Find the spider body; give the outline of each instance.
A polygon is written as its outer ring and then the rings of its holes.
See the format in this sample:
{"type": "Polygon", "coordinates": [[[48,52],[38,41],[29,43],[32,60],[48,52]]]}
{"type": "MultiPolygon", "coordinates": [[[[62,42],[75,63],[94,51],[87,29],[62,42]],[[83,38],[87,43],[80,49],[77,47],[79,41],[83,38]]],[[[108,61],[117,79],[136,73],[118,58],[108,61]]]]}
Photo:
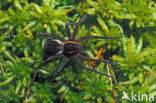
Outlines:
{"type": "Polygon", "coordinates": [[[33,83],[38,72],[38,69],[55,59],[63,58],[59,65],[57,70],[56,71],[53,75],[52,79],[51,80],[50,82],[51,84],[57,75],[59,71],[60,72],[68,61],[70,56],[75,62],[76,63],[80,65],[83,69],[93,72],[97,74],[104,75],[110,77],[112,76],[102,73],[94,69],[91,69],[87,67],[83,64],[82,60],[92,61],[101,62],[114,63],[113,61],[105,60],[96,59],[92,59],[88,57],[85,55],[83,55],[87,53],[83,52],[82,53],[81,46],[82,41],[83,43],[89,40],[90,39],[106,39],[121,38],[119,37],[111,37],[93,36],[88,36],[82,37],[78,39],[76,39],[75,40],[78,29],[82,22],[84,22],[87,17],[86,15],[82,17],[83,18],[79,20],[81,21],[76,22],[68,23],[65,25],[65,29],[67,33],[68,39],[69,40],[66,40],[63,38],[59,36],[52,34],[46,33],[38,34],[38,35],[34,37],[34,39],[41,36],[45,36],[48,37],[48,38],[44,45],[44,50],[47,55],[48,53],[48,58],[47,58],[41,62],[41,64],[37,67],[35,68],[35,72],[32,80],[27,91],[25,100],[27,100],[29,93],[31,87],[33,83]],[[69,27],[69,25],[75,25],[74,31],[72,36],[69,27]],[[80,60],[81,58],[81,62],[80,60]]]}
{"type": "Polygon", "coordinates": [[[60,40],[51,38],[49,39],[45,42],[44,47],[45,54],[50,55],[62,54],[62,53],[66,56],[68,57],[74,55],[75,55],[80,52],[81,48],[81,46],[79,42],[70,41],[66,41],[64,42],[60,40]]]}

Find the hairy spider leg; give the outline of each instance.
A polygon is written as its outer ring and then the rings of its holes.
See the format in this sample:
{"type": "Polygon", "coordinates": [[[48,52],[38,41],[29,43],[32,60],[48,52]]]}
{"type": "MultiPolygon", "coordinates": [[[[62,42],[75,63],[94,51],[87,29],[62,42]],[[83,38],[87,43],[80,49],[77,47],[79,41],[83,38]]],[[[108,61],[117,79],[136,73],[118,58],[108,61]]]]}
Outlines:
{"type": "Polygon", "coordinates": [[[83,51],[81,51],[77,54],[79,54],[87,56],[87,53],[83,51]]]}
{"type": "Polygon", "coordinates": [[[102,59],[104,60],[98,59],[92,59],[87,57],[80,54],[77,54],[80,58],[85,60],[92,61],[102,62],[113,63],[117,64],[117,63],[113,61],[106,60],[102,59]]]}
{"type": "Polygon", "coordinates": [[[113,77],[104,73],[102,73],[94,69],[91,69],[86,67],[81,63],[79,61],[77,56],[73,56],[74,61],[80,65],[83,69],[96,73],[100,75],[104,75],[112,78],[113,77]]]}
{"type": "Polygon", "coordinates": [[[81,25],[81,23],[85,21],[87,17],[87,15],[85,15],[79,20],[81,21],[77,22],[76,26],[75,26],[72,38],[72,40],[75,40],[77,33],[78,30],[80,25],[81,25]]]}
{"type": "Polygon", "coordinates": [[[33,40],[41,36],[52,37],[53,39],[57,39],[63,41],[65,41],[65,39],[57,35],[52,34],[48,33],[43,33],[36,35],[33,39],[33,40]]]}
{"type": "Polygon", "coordinates": [[[120,37],[108,37],[96,36],[84,36],[86,37],[82,37],[77,40],[77,41],[82,42],[83,41],[87,41],[89,39],[111,39],[122,38],[120,37]]]}
{"type": "Polygon", "coordinates": [[[46,64],[54,59],[57,59],[62,57],[62,55],[53,55],[55,56],[50,56],[50,57],[43,61],[42,62],[39,66],[35,68],[35,72],[33,76],[33,78],[30,84],[26,93],[25,101],[27,101],[31,87],[34,81],[37,74],[39,68],[40,68],[46,64]]]}
{"type": "Polygon", "coordinates": [[[47,60],[42,61],[40,65],[36,68],[34,69],[37,70],[49,62],[55,59],[57,59],[63,57],[63,55],[57,54],[52,56],[51,56],[46,59],[47,60]]]}
{"type": "Polygon", "coordinates": [[[57,75],[63,68],[65,65],[69,60],[67,57],[64,57],[62,61],[61,61],[57,70],[54,75],[53,75],[51,80],[50,80],[49,84],[51,84],[57,75]]]}
{"type": "Polygon", "coordinates": [[[73,39],[72,38],[71,33],[69,27],[69,25],[73,26],[74,25],[78,23],[76,22],[72,22],[70,23],[70,22],[66,24],[65,27],[67,33],[68,39],[69,40],[73,39]]]}

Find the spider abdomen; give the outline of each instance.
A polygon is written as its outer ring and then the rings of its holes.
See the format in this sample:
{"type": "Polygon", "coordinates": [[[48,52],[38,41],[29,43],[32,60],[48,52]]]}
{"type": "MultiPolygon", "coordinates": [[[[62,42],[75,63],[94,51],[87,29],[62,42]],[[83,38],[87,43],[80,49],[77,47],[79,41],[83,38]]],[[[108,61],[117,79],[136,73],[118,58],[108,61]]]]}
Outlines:
{"type": "Polygon", "coordinates": [[[44,49],[45,53],[49,55],[53,55],[57,54],[62,53],[62,48],[63,42],[59,40],[55,39],[49,39],[45,42],[44,47],[44,49]]]}
{"type": "Polygon", "coordinates": [[[77,42],[69,41],[65,41],[67,42],[64,42],[63,51],[63,53],[65,56],[69,56],[77,54],[81,49],[81,45],[77,42]]]}

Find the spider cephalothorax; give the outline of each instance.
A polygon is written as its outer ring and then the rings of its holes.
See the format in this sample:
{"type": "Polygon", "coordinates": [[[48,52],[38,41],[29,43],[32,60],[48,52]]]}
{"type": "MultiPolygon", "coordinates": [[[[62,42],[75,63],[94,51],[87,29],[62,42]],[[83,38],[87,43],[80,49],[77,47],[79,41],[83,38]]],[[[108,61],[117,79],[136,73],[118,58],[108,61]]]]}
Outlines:
{"type": "Polygon", "coordinates": [[[65,43],[64,41],[63,50],[63,54],[68,57],[68,56],[72,56],[75,55],[81,51],[81,45],[77,42],[70,41],[66,41],[65,43]]]}
{"type": "Polygon", "coordinates": [[[104,39],[121,38],[119,37],[111,37],[93,36],[88,36],[82,37],[76,40],[76,36],[78,29],[80,25],[87,17],[86,15],[82,17],[83,18],[79,20],[81,21],[76,22],[68,23],[65,25],[66,33],[67,31],[68,40],[66,40],[63,38],[59,36],[52,34],[46,33],[38,34],[34,39],[41,36],[45,36],[48,37],[48,38],[44,45],[44,50],[46,54],[48,54],[49,57],[43,61],[41,63],[38,67],[35,68],[35,73],[28,89],[26,98],[27,98],[30,90],[31,85],[32,85],[35,78],[37,74],[39,68],[40,68],[49,62],[55,59],[62,58],[63,58],[59,65],[57,70],[53,75],[52,79],[51,79],[50,83],[52,83],[52,82],[57,75],[59,71],[61,71],[67,62],[68,62],[70,56],[71,57],[72,57],[75,62],[76,63],[78,64],[84,69],[98,74],[107,76],[112,77],[104,73],[102,73],[94,69],[87,68],[79,59],[91,61],[105,62],[109,63],[113,63],[113,61],[105,60],[96,59],[92,59],[88,58],[85,54],[87,54],[81,50],[81,43],[85,41],[85,42],[89,40],[90,39],[104,39]],[[69,25],[75,25],[74,31],[72,36],[69,27],[69,25]]]}

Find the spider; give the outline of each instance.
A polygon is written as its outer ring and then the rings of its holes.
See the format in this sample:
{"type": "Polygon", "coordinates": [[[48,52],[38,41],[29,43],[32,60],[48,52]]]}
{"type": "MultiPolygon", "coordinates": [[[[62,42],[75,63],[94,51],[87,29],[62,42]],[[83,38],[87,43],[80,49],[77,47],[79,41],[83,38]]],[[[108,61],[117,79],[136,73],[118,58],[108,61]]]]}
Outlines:
{"type": "Polygon", "coordinates": [[[78,30],[79,26],[86,20],[87,16],[88,15],[84,15],[78,22],[67,23],[65,26],[65,29],[67,33],[68,39],[69,40],[66,40],[63,38],[59,36],[53,34],[45,33],[38,34],[38,35],[33,38],[36,39],[37,37],[44,36],[48,37],[47,41],[45,42],[44,47],[45,54],[48,54],[49,56],[48,58],[41,62],[41,64],[37,67],[35,68],[35,72],[32,80],[27,91],[27,96],[26,96],[27,98],[30,90],[30,88],[34,81],[38,71],[38,69],[55,59],[63,58],[58,67],[58,68],[52,77],[52,78],[49,83],[50,84],[51,84],[57,75],[63,68],[68,61],[69,61],[69,57],[72,57],[75,62],[76,63],[80,65],[83,69],[93,72],[97,74],[104,75],[110,77],[112,76],[102,73],[94,69],[91,69],[87,67],[81,62],[78,60],[81,59],[91,61],[104,62],[111,63],[115,63],[112,61],[107,60],[93,59],[89,58],[83,54],[85,54],[85,52],[83,52],[81,47],[81,43],[85,42],[90,39],[104,39],[121,38],[119,37],[111,37],[93,36],[88,36],[82,37],[78,39],[76,39],[76,37],[78,30]],[[75,25],[74,31],[72,36],[69,28],[70,24],[71,26],[75,25]]]}

